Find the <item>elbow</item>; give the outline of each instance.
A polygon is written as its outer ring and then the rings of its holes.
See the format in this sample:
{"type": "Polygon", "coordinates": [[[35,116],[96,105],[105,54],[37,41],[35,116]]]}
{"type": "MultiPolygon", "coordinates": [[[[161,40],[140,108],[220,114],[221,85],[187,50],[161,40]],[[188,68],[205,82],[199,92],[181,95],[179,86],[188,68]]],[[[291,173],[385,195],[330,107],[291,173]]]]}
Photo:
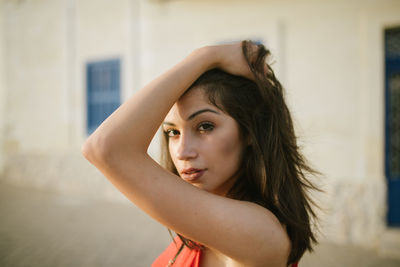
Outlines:
{"type": "Polygon", "coordinates": [[[81,152],[84,157],[89,161],[90,161],[91,156],[93,153],[90,142],[88,141],[90,140],[86,140],[82,146],[81,147],[81,152]]]}
{"type": "Polygon", "coordinates": [[[107,157],[108,154],[109,156],[110,151],[109,147],[104,139],[92,135],[85,141],[81,148],[81,152],[84,157],[90,162],[95,165],[100,162],[105,162],[107,157]]]}
{"type": "Polygon", "coordinates": [[[111,166],[115,165],[118,161],[126,159],[132,160],[134,158],[143,157],[143,155],[148,155],[146,150],[140,150],[140,146],[136,146],[130,142],[129,144],[126,140],[114,135],[106,134],[102,132],[94,132],[84,143],[81,148],[81,153],[87,160],[98,168],[106,166],[110,167],[111,166]]]}

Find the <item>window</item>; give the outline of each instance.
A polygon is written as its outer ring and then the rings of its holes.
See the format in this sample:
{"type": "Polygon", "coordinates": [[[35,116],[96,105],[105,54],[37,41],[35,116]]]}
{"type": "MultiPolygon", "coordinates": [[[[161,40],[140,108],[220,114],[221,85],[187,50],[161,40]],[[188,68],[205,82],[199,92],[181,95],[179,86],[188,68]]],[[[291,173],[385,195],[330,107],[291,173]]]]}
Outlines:
{"type": "Polygon", "coordinates": [[[116,109],[120,106],[120,60],[118,59],[109,60],[88,63],[86,67],[87,95],[87,133],[90,134],[116,109]]]}

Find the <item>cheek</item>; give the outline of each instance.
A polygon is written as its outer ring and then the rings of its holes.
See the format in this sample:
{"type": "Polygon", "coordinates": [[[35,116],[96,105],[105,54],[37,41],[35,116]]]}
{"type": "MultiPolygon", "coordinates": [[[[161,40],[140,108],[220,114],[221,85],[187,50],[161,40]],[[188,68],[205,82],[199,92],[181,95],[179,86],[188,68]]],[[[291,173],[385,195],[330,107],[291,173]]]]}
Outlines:
{"type": "Polygon", "coordinates": [[[221,145],[220,150],[222,154],[227,155],[233,155],[237,154],[238,148],[238,140],[235,138],[226,138],[224,142],[221,143],[221,145]]]}
{"type": "Polygon", "coordinates": [[[233,164],[238,165],[241,157],[242,151],[242,147],[241,142],[238,135],[234,134],[232,135],[225,135],[221,140],[219,147],[219,153],[221,158],[225,160],[229,159],[229,163],[233,164]]]}

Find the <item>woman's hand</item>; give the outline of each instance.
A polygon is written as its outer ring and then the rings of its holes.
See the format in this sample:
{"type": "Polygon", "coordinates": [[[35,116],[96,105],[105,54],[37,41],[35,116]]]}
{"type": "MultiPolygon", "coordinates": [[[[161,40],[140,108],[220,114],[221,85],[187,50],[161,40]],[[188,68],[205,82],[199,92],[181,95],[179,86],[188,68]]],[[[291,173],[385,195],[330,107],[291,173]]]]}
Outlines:
{"type": "MultiPolygon", "coordinates": [[[[249,65],[244,56],[243,51],[243,42],[239,43],[231,44],[224,45],[212,46],[205,47],[211,50],[211,55],[216,59],[215,67],[219,68],[231,74],[245,77],[249,79],[254,80],[254,75],[251,70],[249,65]]],[[[255,59],[258,49],[257,45],[253,43],[250,43],[251,53],[255,59]]]]}

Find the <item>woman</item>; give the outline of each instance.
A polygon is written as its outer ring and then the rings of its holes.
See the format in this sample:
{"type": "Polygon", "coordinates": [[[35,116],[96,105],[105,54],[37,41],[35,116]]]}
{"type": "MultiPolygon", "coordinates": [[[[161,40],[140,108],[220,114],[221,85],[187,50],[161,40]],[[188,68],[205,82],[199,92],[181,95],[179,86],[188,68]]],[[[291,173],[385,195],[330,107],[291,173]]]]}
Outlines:
{"type": "Polygon", "coordinates": [[[290,114],[283,99],[282,89],[272,70],[264,61],[269,52],[262,46],[245,41],[238,44],[204,47],[196,50],[168,71],[148,84],[113,113],[88,139],[82,149],[84,156],[102,172],[111,182],[135,204],[163,225],[176,232],[179,236],[156,261],[152,266],[282,266],[295,265],[307,249],[311,251],[311,243],[316,242],[310,220],[315,217],[306,190],[316,188],[305,178],[305,174],[314,172],[305,162],[297,147],[290,114]],[[161,167],[147,155],[147,148],[161,123],[164,130],[168,152],[165,160],[168,171],[161,167]]]}

